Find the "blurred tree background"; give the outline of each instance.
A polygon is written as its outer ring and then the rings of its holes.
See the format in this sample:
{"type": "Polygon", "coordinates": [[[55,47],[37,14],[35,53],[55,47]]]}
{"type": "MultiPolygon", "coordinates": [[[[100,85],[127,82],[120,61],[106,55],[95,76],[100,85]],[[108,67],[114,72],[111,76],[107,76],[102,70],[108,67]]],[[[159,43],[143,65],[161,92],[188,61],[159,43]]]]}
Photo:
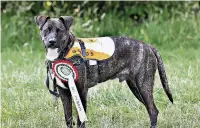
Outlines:
{"type": "Polygon", "coordinates": [[[145,37],[145,31],[140,28],[142,27],[136,28],[151,22],[158,24],[163,23],[163,21],[181,20],[184,21],[191,18],[197,18],[200,13],[200,1],[190,2],[145,2],[129,1],[125,2],[119,1],[78,1],[49,1],[27,2],[9,2],[5,1],[1,3],[2,23],[2,48],[9,47],[18,48],[22,46],[31,46],[35,49],[40,47],[39,40],[38,31],[36,26],[34,22],[34,16],[42,14],[44,15],[48,15],[52,17],[58,17],[62,15],[71,15],[75,17],[75,21],[73,29],[76,36],[80,37],[103,36],[112,36],[123,35],[135,37],[139,39],[143,39],[145,41],[149,41],[147,35],[145,37]],[[131,31],[125,29],[135,29],[135,31],[131,31]],[[139,28],[140,32],[137,32],[139,28]],[[143,34],[143,37],[139,36],[143,34]]]}

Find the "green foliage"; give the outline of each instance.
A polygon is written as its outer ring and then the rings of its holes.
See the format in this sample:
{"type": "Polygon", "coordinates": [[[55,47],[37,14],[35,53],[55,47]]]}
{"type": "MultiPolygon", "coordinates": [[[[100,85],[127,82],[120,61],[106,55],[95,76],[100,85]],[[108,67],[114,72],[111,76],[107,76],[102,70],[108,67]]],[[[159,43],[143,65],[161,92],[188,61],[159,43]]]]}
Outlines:
{"type": "MultiPolygon", "coordinates": [[[[169,49],[173,48],[182,47],[188,47],[188,46],[192,47],[197,48],[198,44],[199,43],[193,40],[199,40],[200,38],[199,36],[195,36],[200,32],[200,28],[197,26],[200,26],[200,22],[197,18],[193,17],[192,18],[183,20],[179,19],[172,19],[161,23],[153,22],[146,22],[140,25],[136,25],[132,23],[131,19],[127,19],[124,17],[119,18],[116,14],[109,13],[100,22],[91,20],[86,18],[84,19],[75,18],[74,24],[72,26],[72,30],[77,37],[87,37],[110,36],[128,36],[137,39],[142,40],[147,43],[148,43],[162,47],[168,47],[169,49]],[[169,27],[173,28],[175,29],[169,29],[169,27]],[[160,25],[160,27],[156,26],[160,25]]],[[[6,48],[12,47],[14,49],[19,49],[22,47],[30,47],[35,50],[43,50],[43,45],[39,37],[39,31],[37,26],[34,21],[32,16],[32,21],[26,20],[22,21],[16,16],[12,16],[12,20],[3,14],[2,19],[2,46],[3,50],[6,48]]]]}
{"type": "Polygon", "coordinates": [[[141,21],[149,19],[152,20],[164,19],[165,20],[169,18],[182,17],[188,17],[188,15],[195,15],[199,14],[200,6],[199,8],[200,2],[165,2],[152,2],[130,1],[125,1],[127,2],[121,1],[86,1],[70,1],[66,2],[62,1],[45,1],[43,2],[3,2],[2,5],[3,12],[13,14],[13,13],[17,13],[17,15],[35,15],[40,13],[47,14],[51,16],[69,15],[73,15],[77,17],[90,17],[88,18],[93,19],[95,18],[100,19],[102,15],[104,15],[110,12],[115,12],[119,14],[121,16],[129,17],[137,21],[141,21]],[[29,13],[26,12],[28,11],[29,13]]]}
{"type": "Polygon", "coordinates": [[[34,23],[34,19],[30,20],[29,18],[23,17],[23,20],[17,16],[7,17],[9,16],[2,15],[2,44],[1,46],[3,51],[6,48],[18,49],[22,47],[28,47],[28,46],[34,49],[40,48],[42,47],[40,42],[41,42],[39,38],[39,31],[34,23]]]}
{"type": "MultiPolygon", "coordinates": [[[[53,2],[46,1],[42,2],[2,2],[2,48],[4,49],[10,47],[14,49],[18,49],[21,47],[29,47],[29,46],[33,49],[42,49],[42,44],[39,38],[39,32],[37,27],[34,21],[34,16],[41,14],[49,15],[53,17],[57,17],[61,15],[73,15],[75,18],[75,22],[73,25],[73,31],[77,37],[105,36],[114,36],[121,35],[133,37],[146,41],[146,42],[155,44],[162,45],[163,43],[160,38],[166,34],[171,35],[170,39],[166,38],[165,41],[169,42],[170,40],[174,40],[177,36],[177,34],[186,34],[182,36],[186,36],[193,39],[192,35],[187,35],[186,29],[191,29],[188,25],[181,29],[179,24],[173,26],[177,28],[172,31],[168,29],[169,25],[173,24],[174,21],[178,20],[189,23],[190,25],[192,21],[198,20],[193,24],[197,24],[193,27],[197,27],[199,24],[198,16],[199,12],[199,2],[130,2],[132,1],[124,2],[117,1],[113,2],[109,1],[95,2],[81,1],[71,2],[63,2],[55,1],[53,2]],[[153,30],[160,31],[156,27],[157,23],[158,24],[163,24],[163,32],[162,30],[160,35],[154,39],[148,37],[156,32],[153,30]],[[147,31],[143,31],[149,26],[148,22],[154,22],[156,26],[149,27],[147,31]],[[163,22],[166,21],[168,25],[164,25],[163,22]]],[[[196,34],[195,30],[192,34],[196,34]]]]}

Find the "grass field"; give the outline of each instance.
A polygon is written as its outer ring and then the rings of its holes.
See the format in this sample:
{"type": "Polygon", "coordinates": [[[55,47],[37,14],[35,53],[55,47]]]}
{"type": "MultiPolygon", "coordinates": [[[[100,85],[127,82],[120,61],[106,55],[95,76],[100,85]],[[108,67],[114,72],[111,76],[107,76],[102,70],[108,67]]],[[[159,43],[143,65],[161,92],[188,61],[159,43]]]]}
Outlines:
{"type": "MultiPolygon", "coordinates": [[[[172,20],[159,23],[152,22],[141,25],[137,27],[133,27],[127,22],[121,23],[117,21],[112,24],[112,22],[106,19],[105,23],[95,24],[91,31],[95,31],[98,25],[99,26],[98,33],[88,33],[81,29],[81,23],[78,22],[74,27],[74,31],[79,37],[88,35],[95,36],[113,33],[117,35],[127,35],[144,41],[157,47],[162,55],[168,78],[170,87],[174,98],[174,104],[171,104],[164,92],[157,73],[154,91],[154,96],[156,104],[159,110],[158,125],[159,128],[200,128],[200,122],[200,56],[199,58],[200,50],[200,20],[194,19],[189,19],[185,20],[172,20]],[[108,27],[104,27],[105,24],[109,24],[108,27]]],[[[38,35],[35,30],[33,35],[38,37],[31,37],[29,44],[16,47],[17,45],[11,43],[20,40],[16,38],[13,39],[11,35],[6,35],[11,31],[22,31],[12,27],[13,23],[10,23],[11,26],[3,27],[2,32],[2,44],[3,48],[2,52],[1,79],[2,83],[1,90],[1,96],[2,102],[1,106],[2,110],[1,127],[4,128],[64,128],[65,126],[63,110],[60,100],[58,109],[54,107],[52,97],[47,90],[44,83],[46,70],[44,62],[45,58],[45,54],[42,45],[37,44],[35,43],[40,43],[38,35]],[[37,51],[36,46],[41,46],[37,51]]],[[[89,90],[87,115],[89,120],[87,123],[87,128],[126,128],[149,127],[149,120],[147,112],[145,108],[133,95],[125,83],[118,83],[118,80],[112,80],[94,87],[89,90]]],[[[76,117],[74,108],[74,122],[76,117]]],[[[25,39],[26,34],[22,37],[25,39]]],[[[1,22],[6,22],[6,20],[1,22]]]]}

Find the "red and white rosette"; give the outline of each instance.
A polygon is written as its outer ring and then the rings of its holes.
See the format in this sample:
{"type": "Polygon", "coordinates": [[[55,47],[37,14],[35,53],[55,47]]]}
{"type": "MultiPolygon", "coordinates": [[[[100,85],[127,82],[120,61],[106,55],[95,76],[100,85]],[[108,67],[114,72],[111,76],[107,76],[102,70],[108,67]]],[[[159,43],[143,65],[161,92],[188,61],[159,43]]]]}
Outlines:
{"type": "Polygon", "coordinates": [[[69,76],[72,72],[72,75],[75,81],[79,80],[78,79],[78,71],[77,69],[70,61],[66,60],[58,60],[54,62],[53,65],[53,71],[56,77],[60,79],[61,81],[66,82],[68,81],[68,74],[69,76]]]}

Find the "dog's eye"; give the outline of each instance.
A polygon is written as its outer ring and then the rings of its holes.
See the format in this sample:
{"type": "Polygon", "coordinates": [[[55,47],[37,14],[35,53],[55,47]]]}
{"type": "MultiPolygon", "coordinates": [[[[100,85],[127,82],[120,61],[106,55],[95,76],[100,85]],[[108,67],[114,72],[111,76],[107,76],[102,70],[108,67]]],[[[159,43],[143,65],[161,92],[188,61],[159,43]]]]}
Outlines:
{"type": "Polygon", "coordinates": [[[43,32],[44,36],[46,36],[49,32],[48,28],[47,30],[46,28],[43,32]]]}
{"type": "Polygon", "coordinates": [[[55,30],[58,32],[62,31],[58,28],[55,30]]]}
{"type": "Polygon", "coordinates": [[[48,27],[48,30],[51,31],[53,29],[50,27],[48,27]]]}
{"type": "Polygon", "coordinates": [[[49,31],[50,30],[46,29],[45,28],[44,33],[48,33],[49,31]]]}

